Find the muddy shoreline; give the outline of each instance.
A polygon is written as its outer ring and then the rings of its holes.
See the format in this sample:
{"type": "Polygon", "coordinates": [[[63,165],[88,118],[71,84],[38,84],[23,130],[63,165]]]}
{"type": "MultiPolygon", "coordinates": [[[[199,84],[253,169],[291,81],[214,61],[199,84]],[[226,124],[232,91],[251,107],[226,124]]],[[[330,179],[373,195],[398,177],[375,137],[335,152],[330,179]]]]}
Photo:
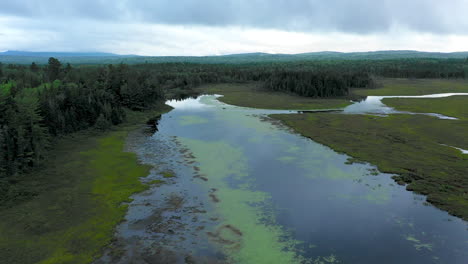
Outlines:
{"type": "Polygon", "coordinates": [[[148,120],[148,125],[130,133],[127,139],[126,151],[137,153],[140,162],[152,167],[150,174],[140,180],[151,187],[147,190],[132,196],[133,201],[128,203],[128,212],[124,220],[116,229],[115,236],[111,244],[104,251],[103,256],[93,263],[97,264],[142,263],[160,264],[179,263],[227,263],[223,254],[214,248],[211,241],[219,239],[208,230],[217,225],[217,217],[208,214],[210,203],[217,203],[213,189],[208,194],[203,190],[192,191],[200,187],[193,181],[207,181],[206,177],[199,174],[192,154],[178,142],[176,138],[157,134],[157,126],[158,118],[148,120]]]}

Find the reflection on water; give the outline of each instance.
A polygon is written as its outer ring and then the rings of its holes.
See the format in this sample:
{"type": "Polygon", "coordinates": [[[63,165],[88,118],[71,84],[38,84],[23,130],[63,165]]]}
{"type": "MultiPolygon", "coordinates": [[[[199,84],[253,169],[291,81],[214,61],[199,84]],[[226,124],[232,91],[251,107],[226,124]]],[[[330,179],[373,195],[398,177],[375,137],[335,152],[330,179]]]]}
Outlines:
{"type": "MultiPolygon", "coordinates": [[[[415,114],[408,112],[402,111],[398,111],[391,107],[389,107],[382,103],[382,99],[387,98],[440,98],[453,96],[460,95],[468,95],[468,93],[443,93],[439,94],[435,94],[416,96],[369,96],[364,100],[353,104],[349,106],[344,109],[344,113],[355,114],[374,114],[383,115],[399,113],[408,114],[415,114]]],[[[443,119],[456,119],[456,118],[434,113],[424,113],[424,115],[428,115],[437,117],[443,119]]]]}
{"type": "MultiPolygon", "coordinates": [[[[179,110],[192,110],[201,109],[218,105],[220,105],[220,102],[215,100],[205,100],[206,96],[200,96],[196,98],[189,98],[181,100],[170,100],[165,103],[170,106],[179,110]]],[[[215,98],[221,97],[221,95],[213,95],[214,99],[215,98]]]]}
{"type": "Polygon", "coordinates": [[[176,263],[215,263],[219,262],[241,263],[468,263],[468,230],[465,222],[425,203],[425,197],[406,191],[404,186],[396,185],[388,174],[382,174],[369,164],[351,164],[347,156],[294,133],[266,117],[266,114],[288,112],[251,109],[226,105],[216,100],[216,96],[202,96],[196,99],[168,103],[176,109],[161,117],[156,134],[135,144],[140,157],[146,163],[158,166],[146,181],[161,179],[173,183],[152,188],[147,192],[135,196],[125,223],[119,229],[120,235],[140,249],[146,247],[156,258],[165,252],[182,252],[176,263]],[[160,170],[172,170],[177,177],[166,180],[160,170]],[[178,207],[173,209],[174,198],[178,207]],[[154,227],[146,230],[141,226],[154,227]],[[160,226],[161,221],[169,225],[160,226]]]}

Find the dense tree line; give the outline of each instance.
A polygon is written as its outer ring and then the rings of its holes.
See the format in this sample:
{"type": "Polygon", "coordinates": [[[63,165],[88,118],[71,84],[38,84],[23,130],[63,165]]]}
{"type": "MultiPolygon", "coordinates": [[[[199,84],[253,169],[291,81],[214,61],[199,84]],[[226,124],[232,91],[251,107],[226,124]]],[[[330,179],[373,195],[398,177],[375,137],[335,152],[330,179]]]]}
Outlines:
{"type": "Polygon", "coordinates": [[[374,88],[375,84],[373,79],[368,73],[352,73],[342,74],[335,72],[294,71],[288,70],[281,71],[275,72],[264,82],[264,87],[269,90],[291,92],[302,96],[313,97],[335,97],[349,95],[349,88],[374,88]]]}

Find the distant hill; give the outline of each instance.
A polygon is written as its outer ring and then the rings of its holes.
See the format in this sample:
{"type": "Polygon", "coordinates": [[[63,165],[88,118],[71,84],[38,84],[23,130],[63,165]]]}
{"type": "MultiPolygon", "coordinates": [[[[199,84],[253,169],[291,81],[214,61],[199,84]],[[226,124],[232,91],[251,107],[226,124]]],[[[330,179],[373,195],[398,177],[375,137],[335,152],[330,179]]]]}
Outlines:
{"type": "Polygon", "coordinates": [[[413,58],[437,58],[441,59],[458,58],[468,58],[468,52],[454,52],[450,53],[434,52],[424,52],[408,50],[389,50],[387,51],[356,52],[345,53],[339,52],[317,52],[309,53],[297,54],[297,56],[311,57],[333,58],[348,59],[390,59],[413,58]]]}
{"type": "Polygon", "coordinates": [[[126,55],[120,55],[109,53],[98,53],[100,52],[86,53],[54,52],[38,52],[14,51],[0,52],[0,62],[5,63],[29,64],[33,62],[41,64],[46,64],[49,57],[55,57],[64,63],[81,64],[107,64],[126,63],[130,64],[153,63],[207,63],[211,64],[220,63],[229,63],[233,64],[248,63],[275,62],[301,61],[322,60],[380,60],[403,59],[421,58],[436,59],[461,59],[468,58],[468,52],[455,52],[451,53],[429,52],[423,52],[407,50],[392,50],[390,51],[354,52],[348,53],[329,51],[294,54],[249,53],[214,56],[148,56],[126,55]]]}

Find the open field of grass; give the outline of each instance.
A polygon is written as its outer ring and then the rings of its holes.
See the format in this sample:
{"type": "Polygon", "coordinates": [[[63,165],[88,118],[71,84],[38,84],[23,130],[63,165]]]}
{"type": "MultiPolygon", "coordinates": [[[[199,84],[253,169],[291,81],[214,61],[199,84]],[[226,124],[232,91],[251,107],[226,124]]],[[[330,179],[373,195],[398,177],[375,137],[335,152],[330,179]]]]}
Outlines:
{"type": "Polygon", "coordinates": [[[354,89],[353,93],[358,95],[365,96],[376,95],[374,96],[395,95],[422,95],[440,93],[464,93],[468,92],[468,81],[466,80],[428,79],[383,79],[378,81],[382,83],[382,87],[377,89],[354,89]]]}
{"type": "Polygon", "coordinates": [[[445,98],[430,98],[426,99],[412,98],[387,98],[383,99],[383,103],[387,105],[395,108],[402,111],[407,111],[421,113],[429,113],[427,112],[443,114],[447,116],[454,117],[461,119],[468,120],[468,96],[453,96],[445,98]]]}
{"type": "Polygon", "coordinates": [[[468,179],[467,175],[468,161],[468,155],[463,155],[460,151],[440,144],[445,144],[462,148],[468,149],[468,139],[465,134],[468,129],[468,121],[441,120],[433,117],[414,115],[394,115],[387,117],[319,113],[311,114],[271,115],[305,136],[330,147],[339,152],[345,153],[359,160],[366,161],[378,166],[380,171],[397,174],[394,178],[399,183],[409,183],[406,189],[427,195],[427,200],[434,205],[466,220],[468,219],[468,179]]]}
{"type": "Polygon", "coordinates": [[[149,167],[138,164],[136,154],[124,152],[124,145],[128,133],[137,128],[148,119],[157,115],[159,111],[141,113],[129,112],[127,122],[107,132],[85,131],[73,134],[58,140],[48,159],[48,163],[31,174],[19,178],[15,188],[20,195],[23,190],[36,194],[8,204],[4,203],[0,209],[0,263],[11,264],[44,263],[90,263],[112,239],[115,226],[123,219],[127,207],[123,203],[128,200],[131,194],[142,191],[146,188],[138,179],[148,175],[149,167]]]}
{"type": "Polygon", "coordinates": [[[280,92],[264,91],[259,83],[246,83],[244,84],[221,84],[205,85],[197,89],[200,93],[217,94],[225,95],[218,100],[228,104],[246,107],[265,109],[288,109],[299,110],[322,109],[334,109],[343,108],[351,103],[347,98],[337,99],[320,99],[303,97],[291,94],[280,92]]]}

